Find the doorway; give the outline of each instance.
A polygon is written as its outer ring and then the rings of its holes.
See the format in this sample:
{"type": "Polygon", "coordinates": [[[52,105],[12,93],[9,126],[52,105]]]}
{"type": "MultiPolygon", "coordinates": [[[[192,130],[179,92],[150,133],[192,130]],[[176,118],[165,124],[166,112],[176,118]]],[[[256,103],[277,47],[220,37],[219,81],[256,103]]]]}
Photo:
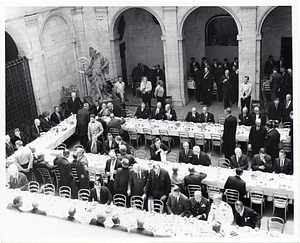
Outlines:
{"type": "Polygon", "coordinates": [[[284,62],[285,68],[292,68],[292,37],[282,37],[281,40],[281,56],[284,57],[284,62]]]}

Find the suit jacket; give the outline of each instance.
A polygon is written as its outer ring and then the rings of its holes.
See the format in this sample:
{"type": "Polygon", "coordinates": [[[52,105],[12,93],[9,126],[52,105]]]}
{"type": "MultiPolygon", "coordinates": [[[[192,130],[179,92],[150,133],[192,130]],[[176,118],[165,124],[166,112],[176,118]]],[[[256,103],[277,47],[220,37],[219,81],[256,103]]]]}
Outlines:
{"type": "Polygon", "coordinates": [[[55,160],[54,161],[54,165],[57,165],[60,173],[60,186],[67,186],[71,187],[72,185],[73,179],[74,179],[72,171],[71,165],[65,157],[62,157],[55,160]]]}
{"type": "MultiPolygon", "coordinates": [[[[98,140],[96,140],[97,154],[100,154],[98,153],[103,154],[104,152],[104,150],[102,142],[98,140]]],[[[85,149],[87,153],[91,153],[92,148],[91,144],[92,146],[92,142],[93,141],[89,140],[86,145],[85,149]]]]}
{"type": "Polygon", "coordinates": [[[127,228],[121,225],[114,225],[110,228],[122,231],[128,232],[127,228]]]}
{"type": "Polygon", "coordinates": [[[204,114],[205,113],[201,113],[200,116],[199,121],[200,119],[200,123],[215,123],[214,116],[212,113],[208,112],[207,115],[207,119],[204,114]]]}
{"type": "Polygon", "coordinates": [[[199,62],[194,61],[196,62],[194,63],[190,63],[190,73],[193,74],[194,72],[194,66],[196,66],[198,70],[200,70],[200,66],[199,62]]]}
{"type": "Polygon", "coordinates": [[[140,82],[141,80],[141,76],[143,75],[143,71],[141,67],[137,67],[133,68],[131,75],[132,76],[132,80],[136,82],[140,82]]]}
{"type": "Polygon", "coordinates": [[[229,75],[228,79],[224,74],[221,78],[222,88],[222,92],[228,92],[231,86],[231,76],[229,75]],[[225,83],[224,80],[227,79],[227,80],[225,83]]]}
{"type": "Polygon", "coordinates": [[[90,118],[90,113],[87,109],[83,108],[79,110],[78,109],[77,117],[76,132],[75,130],[76,135],[83,136],[87,135],[88,129],[88,125],[90,118]]]}
{"type": "Polygon", "coordinates": [[[92,225],[93,225],[105,228],[105,225],[104,224],[97,221],[97,219],[93,218],[92,218],[89,224],[92,225]]]}
{"type": "Polygon", "coordinates": [[[19,172],[19,175],[17,179],[16,180],[11,176],[10,175],[9,184],[9,188],[12,189],[17,189],[17,188],[21,190],[22,191],[23,191],[27,190],[28,186],[28,181],[26,175],[21,172],[19,172]]]}
{"type": "Polygon", "coordinates": [[[275,61],[270,62],[269,60],[265,62],[264,69],[264,73],[268,75],[272,74],[274,65],[275,65],[275,61]]]}
{"type": "Polygon", "coordinates": [[[209,72],[208,74],[204,74],[203,79],[203,87],[204,91],[208,91],[209,88],[211,92],[212,91],[213,77],[211,73],[209,72]]]}
{"type": "Polygon", "coordinates": [[[51,121],[50,119],[46,120],[47,119],[43,117],[43,118],[40,119],[40,125],[42,132],[46,132],[50,130],[51,128],[51,121]]]}
{"type": "Polygon", "coordinates": [[[251,126],[251,119],[249,115],[250,114],[246,114],[245,118],[244,116],[243,118],[243,114],[239,114],[239,115],[238,119],[240,120],[239,125],[251,126]]]}
{"type": "Polygon", "coordinates": [[[128,182],[129,178],[129,169],[127,168],[118,168],[116,173],[114,183],[113,185],[114,189],[114,193],[116,194],[120,194],[127,195],[128,182]]]}
{"type": "Polygon", "coordinates": [[[116,148],[118,146],[114,139],[113,139],[110,147],[109,145],[109,141],[107,140],[104,141],[104,146],[103,144],[104,149],[104,153],[107,154],[109,154],[109,151],[116,148]]]}
{"type": "MultiPolygon", "coordinates": [[[[151,144],[153,145],[150,145],[150,159],[157,161],[161,161],[161,157],[160,153],[156,154],[155,152],[158,150],[155,144],[151,144]]],[[[163,143],[162,142],[160,148],[164,151],[169,151],[169,148],[163,143]]]]}
{"type": "Polygon", "coordinates": [[[146,195],[146,185],[149,173],[148,170],[141,170],[141,178],[138,178],[138,174],[132,170],[131,170],[129,174],[128,185],[128,189],[132,190],[131,191],[131,195],[136,196],[134,195],[141,196],[145,193],[146,195]]]}
{"type": "Polygon", "coordinates": [[[237,124],[237,120],[235,116],[230,115],[225,119],[224,126],[224,130],[222,140],[223,138],[224,144],[225,145],[226,145],[225,142],[228,143],[233,143],[234,146],[235,142],[236,130],[237,124]]]}
{"type": "Polygon", "coordinates": [[[256,154],[258,153],[260,148],[264,147],[264,141],[267,134],[267,131],[265,127],[263,126],[262,125],[258,131],[257,132],[256,125],[253,125],[250,130],[249,137],[249,144],[251,144],[254,154],[256,154]]]}
{"type": "Polygon", "coordinates": [[[225,70],[223,66],[219,67],[217,67],[214,72],[214,79],[217,85],[221,85],[222,83],[221,84],[221,79],[225,72],[225,70]]]}
{"type": "Polygon", "coordinates": [[[143,228],[134,228],[136,229],[132,229],[131,228],[130,233],[135,233],[145,235],[152,237],[154,237],[154,236],[153,232],[150,231],[143,228]]]}
{"type": "Polygon", "coordinates": [[[118,118],[112,118],[107,124],[107,129],[108,133],[110,128],[115,128],[119,130],[120,132],[121,128],[122,130],[121,125],[125,123],[125,121],[122,117],[122,119],[118,118]]]}
{"type": "Polygon", "coordinates": [[[184,184],[186,188],[189,185],[197,185],[202,186],[202,180],[206,178],[207,176],[208,175],[202,172],[199,173],[191,174],[185,176],[183,182],[184,180],[184,184]]]}
{"type": "Polygon", "coordinates": [[[91,107],[90,112],[91,114],[95,114],[96,117],[101,110],[101,106],[99,104],[98,109],[95,105],[95,104],[91,107]]]}
{"type": "MultiPolygon", "coordinates": [[[[267,118],[266,118],[265,114],[260,113],[259,116],[259,117],[261,120],[261,125],[264,126],[266,125],[267,118]]],[[[253,113],[249,116],[251,117],[251,125],[255,125],[256,115],[257,114],[253,113]]]]}
{"type": "Polygon", "coordinates": [[[266,153],[270,155],[271,156],[273,161],[278,157],[278,151],[279,153],[278,145],[280,142],[280,135],[277,129],[271,129],[267,134],[265,140],[265,147],[266,153]]]}
{"type": "Polygon", "coordinates": [[[69,111],[73,113],[73,114],[77,114],[78,110],[82,107],[83,103],[80,99],[81,98],[77,97],[73,100],[75,101],[73,101],[72,97],[69,97],[67,101],[67,104],[69,111]]]}
{"type": "Polygon", "coordinates": [[[152,195],[154,199],[160,199],[160,197],[164,195],[168,196],[171,190],[171,184],[170,177],[168,171],[162,168],[161,167],[158,177],[153,169],[151,169],[149,174],[145,189],[146,189],[148,195],[152,195]]]}
{"type": "Polygon", "coordinates": [[[6,158],[10,156],[14,153],[15,149],[12,143],[10,141],[8,145],[8,143],[5,143],[6,147],[6,158]]]}
{"type": "Polygon", "coordinates": [[[89,189],[89,172],[86,164],[80,161],[77,161],[71,165],[71,167],[75,167],[76,169],[79,182],[79,189],[89,189]]]}
{"type": "Polygon", "coordinates": [[[236,214],[236,224],[241,227],[246,226],[248,226],[254,229],[256,227],[260,228],[261,222],[261,220],[257,213],[252,209],[246,206],[244,206],[244,211],[242,216],[241,217],[239,213],[236,214]]]}
{"type": "Polygon", "coordinates": [[[191,122],[195,122],[195,123],[199,122],[200,118],[200,115],[197,111],[194,118],[194,115],[193,117],[191,110],[189,113],[188,111],[187,117],[186,115],[185,121],[191,122]]]}
{"type": "MultiPolygon", "coordinates": [[[[129,145],[127,142],[123,141],[119,144],[121,145],[125,145],[127,149],[126,152],[128,154],[130,154],[130,150],[129,145]]],[[[120,154],[119,147],[119,146],[117,143],[114,149],[116,154],[120,154]]]]}
{"type": "Polygon", "coordinates": [[[15,146],[15,142],[18,140],[21,140],[23,142],[23,146],[25,146],[27,143],[27,139],[23,132],[20,132],[20,137],[18,137],[14,135],[13,135],[11,139],[11,143],[15,146]]]}
{"type": "Polygon", "coordinates": [[[196,84],[196,86],[201,87],[203,86],[203,72],[199,69],[195,72],[194,70],[193,77],[193,78],[196,84]]]}
{"type": "Polygon", "coordinates": [[[134,157],[133,155],[125,153],[126,154],[119,154],[117,157],[119,161],[122,161],[123,158],[125,158],[129,160],[129,167],[136,163],[137,163],[137,162],[134,157]]]}
{"type": "Polygon", "coordinates": [[[146,106],[142,112],[141,107],[138,107],[136,111],[135,115],[137,118],[141,118],[145,119],[149,118],[150,114],[149,108],[147,107],[146,106]]]}
{"type": "Polygon", "coordinates": [[[151,80],[152,85],[156,80],[156,76],[157,74],[156,70],[151,68],[151,69],[148,70],[147,74],[147,78],[150,82],[151,80]]]}
{"type": "Polygon", "coordinates": [[[40,137],[40,133],[42,132],[40,125],[38,128],[33,124],[30,128],[30,130],[31,140],[35,140],[36,138],[40,137]]]}
{"type": "Polygon", "coordinates": [[[270,85],[271,89],[274,88],[279,88],[280,86],[281,80],[281,76],[277,71],[276,73],[272,73],[270,76],[270,85]]]}
{"type": "Polygon", "coordinates": [[[246,188],[246,182],[239,177],[240,176],[234,175],[236,176],[230,176],[228,177],[226,183],[225,181],[224,189],[233,189],[238,191],[239,193],[239,200],[242,200],[244,196],[247,193],[246,188]]]}
{"type": "Polygon", "coordinates": [[[167,120],[173,121],[177,121],[177,116],[175,110],[171,109],[170,111],[170,115],[171,115],[173,116],[169,119],[167,116],[167,111],[164,111],[164,119],[167,120]]]}
{"type": "MultiPolygon", "coordinates": [[[[105,172],[110,172],[111,159],[109,159],[106,161],[105,172]]],[[[121,163],[117,158],[115,165],[114,170],[118,170],[117,169],[122,167],[121,163]]],[[[108,181],[110,181],[110,176],[108,176],[108,181]]],[[[114,173],[114,177],[115,179],[115,175],[114,173]]]]}
{"type": "Polygon", "coordinates": [[[264,172],[271,172],[273,171],[272,164],[272,160],[270,155],[266,154],[265,157],[265,162],[266,160],[265,164],[261,159],[259,154],[257,154],[253,156],[251,167],[253,171],[257,171],[258,170],[264,172]],[[258,167],[262,165],[266,166],[264,170],[259,169],[258,167]]]}
{"type": "Polygon", "coordinates": [[[271,120],[278,120],[279,124],[281,121],[283,109],[283,106],[280,102],[278,105],[277,110],[274,103],[274,102],[270,104],[268,110],[268,119],[271,120]]]}
{"type": "Polygon", "coordinates": [[[211,165],[211,161],[208,155],[205,153],[201,151],[200,150],[199,158],[197,155],[193,154],[192,158],[192,162],[191,163],[195,165],[200,165],[207,166],[211,165]]]}
{"type": "Polygon", "coordinates": [[[52,113],[50,117],[50,119],[52,123],[53,126],[55,126],[59,124],[60,122],[64,120],[62,113],[59,111],[60,119],[55,112],[52,113]]]}
{"type": "Polygon", "coordinates": [[[292,175],[293,173],[293,163],[290,159],[286,158],[284,160],[284,164],[282,168],[280,164],[280,159],[278,158],[276,158],[274,164],[274,168],[273,168],[275,173],[283,173],[288,175],[292,175]]]}
{"type": "Polygon", "coordinates": [[[30,213],[42,215],[46,216],[46,212],[38,209],[36,208],[34,208],[31,210],[27,212],[30,213]]]}
{"type": "Polygon", "coordinates": [[[104,129],[101,122],[97,121],[96,120],[93,124],[93,122],[89,122],[88,125],[88,134],[87,134],[89,139],[91,140],[93,135],[97,135],[99,139],[99,137],[103,135],[104,129]],[[98,135],[99,134],[101,135],[98,135]]]}
{"type": "Polygon", "coordinates": [[[172,193],[170,193],[168,197],[168,199],[166,203],[166,207],[168,214],[180,215],[182,217],[186,215],[188,206],[188,198],[183,194],[181,193],[180,192],[178,201],[177,202],[177,198],[172,195],[172,193]]]}
{"type": "Polygon", "coordinates": [[[240,168],[244,170],[247,170],[248,166],[247,156],[242,154],[240,158],[239,157],[239,161],[237,161],[237,158],[235,154],[230,157],[230,166],[232,169],[235,168],[240,168]]]}
{"type": "Polygon", "coordinates": [[[199,215],[205,214],[205,216],[204,220],[207,220],[207,217],[210,210],[210,205],[209,200],[204,197],[202,197],[200,202],[199,203],[197,202],[196,201],[194,197],[193,197],[189,199],[189,203],[187,211],[189,216],[191,215],[194,217],[198,216],[199,215]]]}
{"type": "Polygon", "coordinates": [[[287,102],[285,100],[283,104],[282,116],[282,120],[283,122],[290,121],[291,121],[290,117],[289,116],[290,113],[293,109],[293,104],[292,100],[287,108],[286,106],[287,102]]]}
{"type": "Polygon", "coordinates": [[[150,118],[153,119],[157,120],[161,120],[164,119],[165,115],[165,110],[162,108],[160,109],[158,114],[156,114],[156,111],[157,109],[158,108],[154,107],[151,112],[150,118]]]}
{"type": "Polygon", "coordinates": [[[93,201],[94,199],[95,203],[97,200],[100,204],[105,204],[110,205],[112,201],[112,196],[108,188],[104,186],[101,186],[100,191],[100,202],[99,202],[99,198],[97,198],[97,195],[96,188],[92,188],[90,191],[90,194],[89,201],[93,201]]]}
{"type": "Polygon", "coordinates": [[[179,162],[182,163],[192,163],[193,156],[193,152],[190,148],[188,151],[187,156],[184,149],[182,149],[181,151],[180,149],[179,156],[179,162]]]}
{"type": "Polygon", "coordinates": [[[125,117],[126,115],[124,111],[118,106],[114,105],[114,107],[112,113],[117,117],[125,117]]]}

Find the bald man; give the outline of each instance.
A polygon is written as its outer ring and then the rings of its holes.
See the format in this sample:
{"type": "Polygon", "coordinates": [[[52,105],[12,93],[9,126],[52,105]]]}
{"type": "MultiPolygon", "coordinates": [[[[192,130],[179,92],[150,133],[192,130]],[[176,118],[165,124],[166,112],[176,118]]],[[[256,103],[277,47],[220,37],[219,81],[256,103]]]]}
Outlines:
{"type": "Polygon", "coordinates": [[[208,112],[208,107],[203,107],[202,112],[200,115],[200,119],[199,117],[200,123],[215,123],[214,116],[212,113],[208,112]]]}
{"type": "Polygon", "coordinates": [[[86,147],[86,144],[88,140],[88,124],[90,120],[89,104],[85,102],[83,108],[78,110],[77,118],[77,122],[76,127],[75,134],[79,136],[80,144],[84,147],[86,147]]]}
{"type": "Polygon", "coordinates": [[[40,133],[42,132],[40,125],[40,120],[36,118],[34,121],[34,123],[30,128],[31,141],[35,140],[36,138],[40,137],[40,133]]]}
{"type": "Polygon", "coordinates": [[[32,204],[32,208],[33,206],[32,210],[28,211],[30,213],[42,215],[46,216],[46,212],[38,209],[39,205],[37,201],[33,201],[32,204]]]}
{"type": "Polygon", "coordinates": [[[200,116],[195,107],[194,106],[190,112],[189,111],[185,119],[185,121],[190,122],[195,122],[195,123],[199,122],[200,118],[200,116]]]}
{"type": "Polygon", "coordinates": [[[235,168],[239,168],[243,170],[247,170],[248,169],[248,165],[247,156],[242,154],[242,150],[239,148],[235,148],[234,152],[236,153],[230,157],[230,166],[232,169],[235,168]]]}

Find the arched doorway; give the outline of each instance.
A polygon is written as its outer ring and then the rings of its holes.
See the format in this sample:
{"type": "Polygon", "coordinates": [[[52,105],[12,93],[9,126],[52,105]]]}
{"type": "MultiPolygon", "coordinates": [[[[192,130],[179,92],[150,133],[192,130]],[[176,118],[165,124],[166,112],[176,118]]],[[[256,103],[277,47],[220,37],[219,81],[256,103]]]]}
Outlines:
{"type": "Polygon", "coordinates": [[[162,22],[158,15],[151,9],[146,7],[134,8],[126,7],[128,8],[121,9],[116,15],[112,22],[112,31],[111,36],[113,36],[112,43],[112,55],[115,60],[113,62],[113,68],[118,72],[113,76],[122,76],[124,81],[129,85],[131,84],[127,77],[131,74],[133,69],[139,62],[150,68],[154,65],[159,64],[163,69],[164,57],[163,41],[161,39],[163,32],[162,22]]]}

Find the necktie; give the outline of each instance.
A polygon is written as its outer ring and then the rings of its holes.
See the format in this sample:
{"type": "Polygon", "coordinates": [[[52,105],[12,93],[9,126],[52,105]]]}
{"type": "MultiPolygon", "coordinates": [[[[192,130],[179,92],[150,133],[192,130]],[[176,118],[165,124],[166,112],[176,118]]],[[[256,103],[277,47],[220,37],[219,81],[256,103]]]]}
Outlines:
{"type": "Polygon", "coordinates": [[[188,150],[185,150],[185,154],[188,155],[188,150]]]}
{"type": "Polygon", "coordinates": [[[96,151],[96,142],[92,142],[92,150],[91,148],[92,152],[94,152],[96,151]]]}
{"type": "Polygon", "coordinates": [[[289,104],[289,102],[286,103],[286,108],[288,108],[289,104]]]}
{"type": "Polygon", "coordinates": [[[282,158],[281,163],[281,168],[283,168],[284,164],[284,160],[282,158]]]}
{"type": "Polygon", "coordinates": [[[138,178],[139,182],[141,180],[141,176],[139,171],[138,173],[138,178]]]}
{"type": "Polygon", "coordinates": [[[159,112],[159,109],[156,110],[156,116],[159,112]]]}

